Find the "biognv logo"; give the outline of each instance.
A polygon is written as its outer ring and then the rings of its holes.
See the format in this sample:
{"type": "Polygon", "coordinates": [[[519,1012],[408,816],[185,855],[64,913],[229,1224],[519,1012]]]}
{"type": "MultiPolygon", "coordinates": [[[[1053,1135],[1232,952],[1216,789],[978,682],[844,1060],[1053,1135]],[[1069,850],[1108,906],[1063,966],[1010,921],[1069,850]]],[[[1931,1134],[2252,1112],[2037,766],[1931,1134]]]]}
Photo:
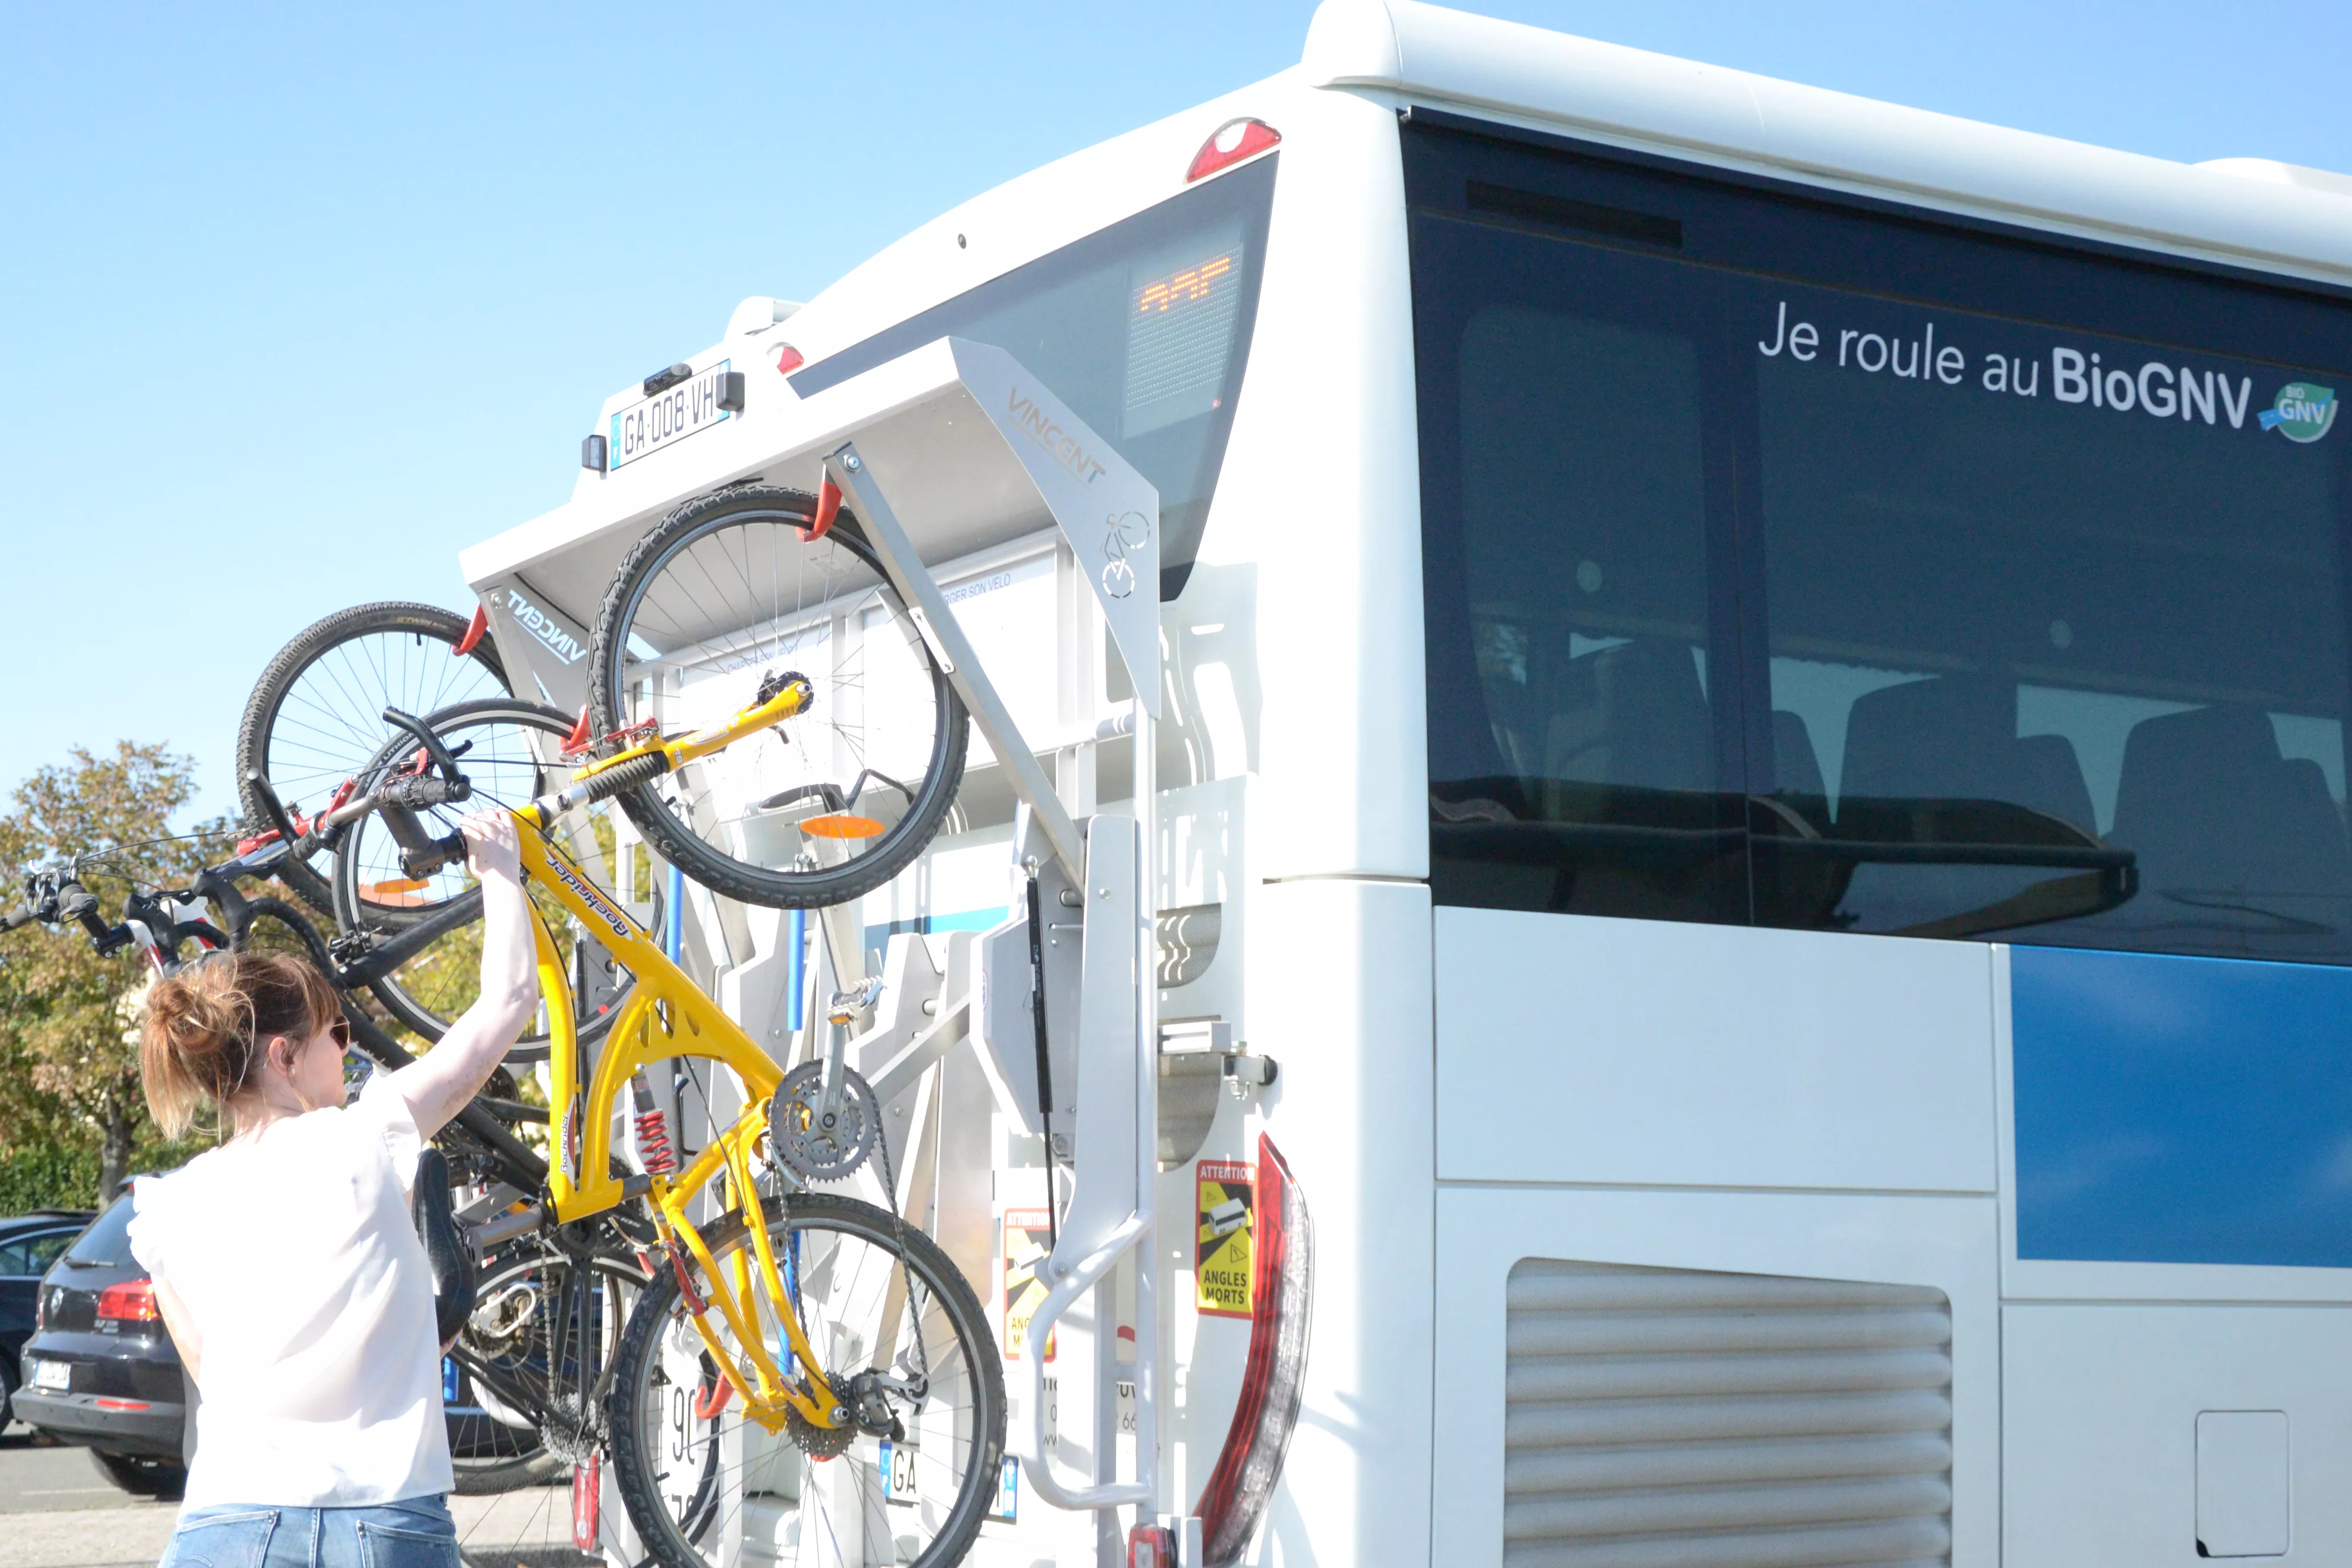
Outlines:
{"type": "Polygon", "coordinates": [[[2272,408],[2259,413],[2260,425],[2263,430],[2276,429],[2292,441],[2304,444],[2316,442],[2328,433],[2337,410],[2333,389],[2296,381],[2282,387],[2272,408]]]}

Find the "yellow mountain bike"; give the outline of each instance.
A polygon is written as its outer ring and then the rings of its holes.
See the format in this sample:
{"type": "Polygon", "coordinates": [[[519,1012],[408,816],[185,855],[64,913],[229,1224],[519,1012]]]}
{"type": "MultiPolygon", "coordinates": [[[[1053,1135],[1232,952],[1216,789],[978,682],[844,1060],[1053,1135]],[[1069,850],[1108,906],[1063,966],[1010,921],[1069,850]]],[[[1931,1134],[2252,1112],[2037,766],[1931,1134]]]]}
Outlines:
{"type": "MultiPolygon", "coordinates": [[[[631,1313],[601,1387],[612,1462],[633,1525],[669,1568],[706,1568],[728,1531],[750,1531],[784,1562],[951,1563],[961,1560],[999,1493],[1006,1419],[1002,1371],[985,1316],[967,1280],[936,1243],[889,1208],[810,1189],[777,1149],[830,1148],[843,1170],[862,1143],[891,1188],[877,1107],[803,1068],[789,1076],[688,976],[612,891],[612,867],[585,867],[560,828],[578,809],[701,767],[733,747],[765,744],[810,713],[821,680],[774,669],[758,679],[751,704],[685,735],[625,734],[560,786],[526,800],[497,799],[514,819],[533,903],[554,1142],[544,1199],[556,1230],[642,1199],[653,1218],[652,1282],[631,1313]],[[673,1148],[653,1074],[716,1062],[740,1084],[744,1109],[699,1152],[673,1148]],[[592,935],[627,978],[591,1047],[583,1046],[558,924],[592,935]],[[640,1173],[616,1169],[614,1129],[633,1113],[640,1173]]],[[[406,732],[306,835],[361,857],[367,827],[377,823],[397,848],[400,876],[370,884],[378,900],[423,894],[416,918],[387,936],[383,950],[424,951],[478,918],[478,904],[449,889],[463,842],[431,831],[436,818],[486,803],[441,724],[387,710],[383,719],[406,732]]],[[[837,856],[833,841],[879,830],[821,789],[799,800],[807,868],[837,856]]]]}

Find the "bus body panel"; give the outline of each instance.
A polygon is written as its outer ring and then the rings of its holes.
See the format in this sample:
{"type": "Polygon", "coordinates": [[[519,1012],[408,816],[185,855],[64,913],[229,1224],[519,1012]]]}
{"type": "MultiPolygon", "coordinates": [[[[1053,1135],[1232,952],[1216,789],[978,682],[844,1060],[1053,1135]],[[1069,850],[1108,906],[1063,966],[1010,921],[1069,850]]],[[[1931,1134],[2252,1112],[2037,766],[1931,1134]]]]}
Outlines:
{"type": "Polygon", "coordinates": [[[1970,944],[1444,907],[1436,910],[1438,1174],[1442,1180],[1992,1193],[1996,1154],[1990,950],[1970,944]]]}
{"type": "MultiPolygon", "coordinates": [[[[1933,1465],[1949,1468],[1948,1493],[1938,1495],[1927,1475],[1927,1503],[1949,1506],[1949,1542],[1917,1555],[1982,1568],[2000,1561],[2000,1329],[1996,1287],[1997,1220],[1990,1197],[1539,1186],[1444,1183],[1438,1194],[1435,1269],[1440,1427],[1433,1480],[1438,1515],[1429,1562],[1474,1568],[1504,1563],[1507,1547],[1581,1546],[1610,1561],[1613,1530],[1547,1529],[1544,1508],[1606,1499],[1606,1492],[1547,1488],[1541,1468],[1556,1455],[1623,1466],[1685,1439],[1694,1458],[1737,1443],[1753,1426],[1673,1419],[1709,1394],[1739,1386],[1743,1362],[1763,1374],[1726,1403],[1733,1411],[1771,1397],[1771,1357],[1736,1339],[1722,1352],[1722,1379],[1707,1379],[1707,1340],[1677,1336],[1677,1321],[1707,1325],[1709,1313],[1677,1314],[1665,1300],[1649,1347],[1685,1363],[1653,1390],[1620,1380],[1602,1385],[1585,1414],[1594,1430],[1544,1431],[1540,1357],[1512,1351],[1534,1313],[1505,1311],[1512,1274],[1529,1258],[1595,1262],[1732,1282],[1742,1277],[1927,1287],[1949,1306],[1942,1432],[1923,1432],[1933,1465]],[[1612,1422],[1654,1391],[1660,1427],[1612,1422]],[[1506,1535],[1507,1495],[1528,1512],[1506,1535]]],[[[1692,1498],[1654,1522],[1698,1539],[1635,1543],[1653,1561],[1804,1561],[1705,1546],[1705,1531],[1731,1522],[1699,1511],[1700,1502],[1734,1502],[1785,1478],[1716,1474],[1715,1497],[1692,1498]]],[[[1920,1379],[1850,1377],[1830,1399],[1903,1401],[1920,1379]]],[[[1833,1500],[1809,1522],[1832,1528],[1868,1510],[1841,1508],[1833,1500]]],[[[1812,1424],[1828,1434],[1843,1424],[1833,1419],[1812,1424]]]]}
{"type": "Polygon", "coordinates": [[[2002,1312],[2005,1556],[2013,1568],[2198,1563],[2201,1538],[2213,1554],[2340,1563],[2352,1550],[2352,1489],[2343,1484],[2352,1455],[2344,1412],[2352,1407],[2352,1316],[2340,1308],[2162,1304],[2008,1303],[2002,1312]]]}
{"type": "Polygon", "coordinates": [[[1380,1568],[1432,1562],[1432,1531],[1448,1528],[1428,1489],[1433,1458],[1458,1437],[1454,1390],[1433,1381],[1433,1355],[1457,1331],[1433,1315],[1431,1279],[1437,1245],[1432,1161],[1430,908],[1424,885],[1318,877],[1268,884],[1256,894],[1247,985],[1253,1045],[1280,1060],[1283,1076],[1265,1103],[1265,1124],[1304,1187],[1314,1226],[1314,1296],[1304,1405],[1269,1520],[1270,1561],[1380,1568]]]}
{"type": "MultiPolygon", "coordinates": [[[[1257,336],[1201,556],[1255,574],[1257,675],[1264,701],[1259,752],[1267,819],[1261,828],[1262,874],[1269,878],[1333,875],[1427,876],[1418,447],[1410,363],[1411,292],[1395,118],[1386,108],[1349,95],[1301,93],[1286,105],[1285,142],[1258,319],[1277,328],[1257,336]]],[[[1184,598],[1164,618],[1190,625],[1184,598]]]]}

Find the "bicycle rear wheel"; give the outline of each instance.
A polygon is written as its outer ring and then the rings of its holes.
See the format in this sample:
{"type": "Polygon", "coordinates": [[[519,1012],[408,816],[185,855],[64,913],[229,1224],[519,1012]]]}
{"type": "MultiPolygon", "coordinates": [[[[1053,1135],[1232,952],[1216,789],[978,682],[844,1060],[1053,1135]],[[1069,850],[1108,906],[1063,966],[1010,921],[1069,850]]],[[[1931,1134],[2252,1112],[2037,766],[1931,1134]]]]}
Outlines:
{"type": "MultiPolygon", "coordinates": [[[[473,787],[473,799],[419,813],[427,832],[436,837],[451,832],[464,814],[488,804],[516,808],[559,786],[572,770],[558,758],[560,744],[574,722],[558,710],[518,699],[492,698],[456,705],[424,716],[428,727],[451,749],[473,787]]],[[[331,904],[340,931],[381,941],[396,935],[466,893],[475,884],[462,862],[421,878],[406,878],[399,866],[399,849],[378,816],[370,816],[352,824],[337,847],[331,904]]],[[[428,1039],[436,1039],[478,994],[481,929],[478,917],[440,936],[368,988],[400,1024],[428,1039]]],[[[650,925],[663,918],[650,859],[640,851],[623,857],[609,806],[598,804],[566,814],[551,835],[598,887],[650,925]]],[[[554,897],[533,885],[530,894],[562,952],[573,960],[576,1018],[583,1044],[601,1038],[634,979],[554,897]]],[[[415,742],[404,734],[365,763],[358,775],[362,792],[412,756],[415,742]]],[[[543,1018],[509,1053],[510,1062],[545,1059],[550,1047],[543,1018]]]]}
{"type": "Polygon", "coordinates": [[[805,492],[756,485],[722,490],[681,505],[633,547],[606,594],[591,644],[591,709],[606,732],[646,724],[671,735],[724,720],[760,699],[763,684],[796,673],[811,682],[814,701],[800,717],[619,795],[623,807],[660,855],[707,888],[746,902],[785,908],[836,904],[882,886],[915,859],[936,833],[954,800],[965,763],[969,730],[965,710],[846,510],[823,539],[805,539],[816,505],[805,492]]]}
{"type": "Polygon", "coordinates": [[[533,1247],[511,1255],[486,1268],[471,1313],[453,1351],[456,1398],[446,1402],[457,1492],[467,1495],[499,1492],[556,1479],[596,1436],[595,1384],[614,1363],[620,1332],[648,1277],[631,1258],[604,1251],[577,1258],[533,1247]]]}
{"type": "MultiPolygon", "coordinates": [[[[247,780],[257,770],[287,805],[316,812],[397,732],[383,724],[380,713],[388,705],[418,715],[458,702],[508,692],[509,683],[492,641],[485,637],[463,658],[455,655],[470,625],[465,617],[434,605],[386,601],[331,614],[301,632],[271,659],[248,699],[237,735],[236,769],[240,801],[249,827],[258,833],[273,826],[260,795],[247,780]]],[[[299,896],[323,912],[331,908],[330,877],[310,866],[289,864],[278,874],[299,896]]]]}
{"type": "MultiPolygon", "coordinates": [[[[611,1443],[615,1479],[638,1534],[666,1568],[709,1568],[718,1556],[718,1522],[740,1506],[747,1529],[782,1563],[889,1563],[939,1568],[962,1561],[1000,1489],[1006,1411],[1002,1369],[985,1315],[964,1279],[933,1240],[876,1206],[835,1195],[795,1195],[767,1228],[798,1315],[829,1381],[853,1393],[863,1417],[856,1428],[806,1429],[796,1416],[777,1433],[742,1418],[687,1313],[675,1271],[658,1273],[630,1317],[614,1367],[611,1443]]],[[[747,1226],[732,1216],[705,1237],[723,1276],[751,1245],[747,1226]]],[[[769,1293],[757,1290],[763,1342],[780,1365],[793,1365],[769,1293]]],[[[696,1289],[707,1297],[717,1287],[699,1278],[696,1289]]],[[[727,1350],[739,1354],[714,1310],[727,1350]]]]}

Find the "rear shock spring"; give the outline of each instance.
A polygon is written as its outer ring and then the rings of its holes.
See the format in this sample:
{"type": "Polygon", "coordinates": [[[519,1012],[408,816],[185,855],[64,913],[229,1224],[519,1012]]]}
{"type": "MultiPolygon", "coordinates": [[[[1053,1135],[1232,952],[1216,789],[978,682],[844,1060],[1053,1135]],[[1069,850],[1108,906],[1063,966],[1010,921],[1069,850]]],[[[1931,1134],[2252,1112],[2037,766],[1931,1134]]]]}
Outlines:
{"type": "Polygon", "coordinates": [[[645,1171],[649,1174],[672,1174],[677,1170],[677,1156],[670,1141],[667,1115],[662,1110],[654,1109],[637,1111],[634,1118],[638,1153],[645,1171]]]}

